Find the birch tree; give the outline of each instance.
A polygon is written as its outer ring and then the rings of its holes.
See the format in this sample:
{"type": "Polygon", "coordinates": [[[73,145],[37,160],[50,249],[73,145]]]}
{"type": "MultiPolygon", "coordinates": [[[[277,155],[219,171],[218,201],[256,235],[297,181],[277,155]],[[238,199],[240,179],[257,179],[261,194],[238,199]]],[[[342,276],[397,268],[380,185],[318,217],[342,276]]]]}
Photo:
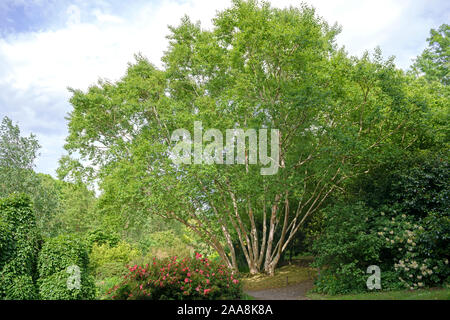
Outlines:
{"type": "MultiPolygon", "coordinates": [[[[396,69],[392,59],[383,60],[378,49],[371,58],[367,53],[360,59],[350,57],[334,43],[340,28],[326,24],[309,6],[276,10],[267,4],[254,1],[234,1],[232,7],[217,14],[209,31],[185,17],[177,27],[170,27],[169,46],[163,57],[164,68],[158,69],[140,55],[128,69],[126,74],[120,81],[113,83],[101,80],[87,91],[73,90],[71,101],[73,109],[69,116],[69,132],[66,147],[70,154],[77,152],[95,173],[104,196],[140,215],[152,214],[179,221],[196,233],[217,252],[225,264],[237,271],[237,249],[243,253],[251,273],[265,272],[272,275],[288,245],[307,219],[318,212],[333,192],[339,192],[346,180],[371,169],[381,153],[404,147],[415,136],[408,129],[414,122],[415,105],[405,95],[406,82],[402,72],[396,69]],[[279,148],[278,169],[274,175],[262,175],[261,154],[256,164],[250,161],[252,150],[246,144],[243,163],[231,165],[205,162],[207,146],[218,139],[205,136],[197,146],[203,151],[201,163],[174,163],[172,151],[177,142],[172,139],[174,130],[183,129],[194,139],[194,121],[200,121],[205,131],[212,127],[225,135],[227,129],[280,130],[275,145],[279,148]]],[[[187,157],[195,156],[196,146],[192,144],[187,150],[187,157]]],[[[274,148],[270,135],[267,139],[269,157],[274,148]]]]}

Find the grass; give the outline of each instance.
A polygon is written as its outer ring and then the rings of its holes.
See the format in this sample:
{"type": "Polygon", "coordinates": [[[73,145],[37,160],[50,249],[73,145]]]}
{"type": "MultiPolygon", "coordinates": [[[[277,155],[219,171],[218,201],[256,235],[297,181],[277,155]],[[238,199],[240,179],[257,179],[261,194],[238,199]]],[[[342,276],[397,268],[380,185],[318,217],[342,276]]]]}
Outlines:
{"type": "Polygon", "coordinates": [[[245,293],[244,292],[240,300],[255,300],[255,298],[245,293]]]}
{"type": "MultiPolygon", "coordinates": [[[[288,281],[288,285],[296,284],[304,281],[311,280],[316,277],[317,271],[313,268],[309,267],[309,263],[313,260],[311,256],[303,256],[301,257],[296,257],[296,264],[292,265],[287,265],[276,269],[274,277],[272,277],[262,274],[244,276],[242,279],[245,291],[261,290],[286,287],[286,277],[288,281]]],[[[312,300],[450,300],[450,287],[444,288],[432,288],[413,290],[383,291],[354,294],[336,295],[326,295],[314,293],[307,293],[306,297],[312,300]]],[[[245,293],[242,300],[253,300],[254,298],[245,293]]]]}
{"type": "Polygon", "coordinates": [[[390,291],[372,292],[356,294],[336,295],[331,296],[318,294],[313,293],[307,294],[307,297],[313,300],[450,300],[450,288],[429,288],[431,289],[408,290],[394,291],[390,291]]]}
{"type": "Polygon", "coordinates": [[[286,284],[291,285],[308,280],[310,280],[315,277],[316,273],[315,269],[307,267],[302,267],[295,265],[287,265],[279,268],[275,271],[275,275],[271,277],[267,275],[262,274],[258,274],[253,276],[247,275],[249,276],[243,278],[244,290],[252,291],[253,290],[260,290],[285,287],[286,284]]]}

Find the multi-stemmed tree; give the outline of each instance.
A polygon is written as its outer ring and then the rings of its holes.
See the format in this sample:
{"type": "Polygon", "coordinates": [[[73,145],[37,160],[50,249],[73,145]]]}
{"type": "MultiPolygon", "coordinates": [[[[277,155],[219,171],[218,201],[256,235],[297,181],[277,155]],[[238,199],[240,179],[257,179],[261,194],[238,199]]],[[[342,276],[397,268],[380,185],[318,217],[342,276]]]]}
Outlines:
{"type": "MultiPolygon", "coordinates": [[[[234,1],[233,6],[217,15],[210,31],[184,17],[179,27],[170,27],[169,46],[163,58],[164,68],[160,71],[140,55],[119,82],[100,81],[86,92],[72,90],[73,111],[69,115],[69,132],[66,148],[70,153],[78,152],[87,169],[66,157],[62,162],[65,166],[92,173],[99,182],[104,198],[114,202],[119,211],[131,215],[145,215],[154,214],[180,221],[195,232],[217,251],[224,263],[237,271],[236,250],[242,250],[251,273],[263,271],[272,274],[284,251],[307,219],[320,209],[332,192],[339,190],[346,179],[368,171],[385,152],[392,153],[415,138],[415,133],[407,128],[414,127],[417,107],[406,92],[407,82],[402,72],[396,69],[391,59],[384,61],[378,50],[372,59],[366,54],[361,59],[349,58],[344,51],[337,48],[334,41],[339,28],[329,26],[309,7],[278,9],[253,1],[234,1]],[[278,171],[272,175],[262,175],[260,169],[268,165],[251,163],[252,150],[246,148],[243,163],[231,165],[211,163],[176,164],[173,160],[172,132],[183,127],[193,135],[194,121],[201,121],[204,130],[214,127],[225,135],[226,129],[278,129],[280,134],[268,154],[277,146],[279,150],[278,171]]],[[[209,145],[215,138],[203,137],[202,149],[209,145]]],[[[193,154],[199,144],[190,150],[193,154]]]]}

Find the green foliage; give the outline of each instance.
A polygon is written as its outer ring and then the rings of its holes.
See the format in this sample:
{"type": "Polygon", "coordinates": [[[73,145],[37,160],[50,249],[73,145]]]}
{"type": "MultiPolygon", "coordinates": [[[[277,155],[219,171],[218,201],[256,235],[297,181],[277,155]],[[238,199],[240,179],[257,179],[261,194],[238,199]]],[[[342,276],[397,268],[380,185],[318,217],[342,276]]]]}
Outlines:
{"type": "Polygon", "coordinates": [[[74,236],[68,235],[64,235],[49,239],[44,244],[39,254],[38,262],[39,280],[39,294],[42,299],[93,299],[95,296],[95,285],[92,277],[90,276],[88,251],[85,245],[81,240],[74,236]],[[69,288],[67,284],[68,280],[71,275],[68,271],[69,266],[77,266],[80,271],[80,289],[74,288],[69,288]]]}
{"type": "Polygon", "coordinates": [[[0,270],[1,270],[4,264],[10,259],[11,255],[14,250],[14,245],[13,241],[12,232],[8,224],[4,221],[2,217],[0,217],[0,270]]]}
{"type": "Polygon", "coordinates": [[[349,198],[347,204],[338,203],[328,208],[324,215],[324,230],[314,245],[317,254],[316,265],[322,267],[323,271],[317,282],[316,291],[323,293],[333,294],[367,291],[365,284],[368,276],[365,272],[369,265],[378,265],[381,270],[381,284],[383,289],[390,290],[405,288],[412,289],[444,285],[450,275],[450,269],[448,265],[450,241],[450,216],[448,210],[449,188],[448,184],[449,174],[448,162],[441,156],[423,160],[413,164],[409,161],[397,163],[398,168],[382,175],[375,170],[370,177],[365,177],[355,184],[355,188],[360,189],[359,198],[367,202],[352,204],[349,198]]]}
{"type": "MultiPolygon", "coordinates": [[[[185,17],[178,26],[170,26],[169,46],[163,57],[164,69],[158,69],[142,56],[136,56],[136,61],[128,66],[125,76],[116,82],[100,81],[85,91],[72,89],[69,131],[65,147],[71,156],[79,155],[80,159],[64,158],[62,165],[63,175],[88,179],[98,178],[102,194],[99,204],[102,215],[128,238],[151,215],[179,221],[195,232],[209,248],[213,248],[227,265],[238,269],[237,261],[241,256],[252,272],[272,271],[303,221],[302,217],[318,212],[329,196],[344,181],[383,161],[386,154],[396,154],[418,139],[422,100],[412,99],[409,93],[409,77],[396,67],[392,59],[384,59],[378,48],[372,56],[366,53],[360,58],[350,57],[336,46],[335,40],[340,28],[331,26],[306,5],[280,10],[260,1],[234,1],[231,7],[217,14],[209,31],[185,17]],[[175,143],[170,137],[176,129],[185,128],[192,134],[194,121],[201,121],[204,129],[215,128],[225,133],[227,129],[279,129],[282,139],[279,144],[282,157],[276,164],[277,175],[260,175],[266,165],[174,164],[170,155],[175,143]],[[273,230],[273,237],[262,238],[264,222],[268,230],[273,230]],[[269,219],[272,208],[274,217],[269,219]]],[[[205,138],[202,147],[210,146],[205,138]]]]}
{"type": "MultiPolygon", "coordinates": [[[[122,267],[131,262],[131,261],[139,256],[139,251],[135,249],[129,244],[123,241],[116,244],[118,245],[112,247],[108,244],[94,244],[91,252],[89,257],[90,259],[90,266],[94,271],[96,275],[101,271],[111,267],[115,270],[114,265],[121,265],[122,267]]],[[[120,268],[118,271],[121,272],[120,268]]]]}
{"type": "Polygon", "coordinates": [[[29,181],[25,178],[29,172],[34,166],[34,161],[37,155],[37,152],[40,147],[38,142],[33,134],[28,137],[21,137],[19,127],[13,124],[12,120],[5,116],[2,120],[0,127],[0,175],[2,182],[0,189],[0,196],[3,196],[12,190],[19,191],[18,189],[25,187],[29,181]]]}
{"type": "Polygon", "coordinates": [[[81,288],[68,289],[67,281],[69,276],[65,269],[61,271],[56,272],[45,278],[39,279],[39,290],[40,298],[46,300],[88,300],[96,298],[96,290],[94,281],[92,277],[88,275],[84,272],[81,273],[81,288]]]}
{"type": "Polygon", "coordinates": [[[36,291],[35,284],[37,277],[37,257],[40,246],[40,238],[37,231],[32,207],[30,198],[23,194],[14,194],[7,198],[0,199],[0,250],[1,254],[0,263],[0,298],[7,299],[32,299],[36,298],[36,291]]]}
{"type": "Polygon", "coordinates": [[[58,181],[56,182],[62,185],[59,195],[59,212],[55,215],[55,219],[59,225],[58,230],[59,233],[75,233],[82,234],[93,228],[93,225],[97,220],[94,215],[94,211],[96,200],[94,192],[88,189],[84,183],[70,183],[58,181]]]}
{"type": "Polygon", "coordinates": [[[9,300],[32,300],[37,299],[38,295],[36,286],[31,276],[27,275],[24,275],[13,278],[7,287],[6,287],[4,299],[9,300]]]}
{"type": "Polygon", "coordinates": [[[231,274],[231,271],[224,266],[210,261],[197,253],[195,258],[185,258],[181,260],[176,257],[161,260],[154,258],[152,262],[143,266],[136,265],[129,268],[129,273],[124,277],[122,282],[109,290],[108,295],[111,299],[126,300],[187,300],[230,299],[240,299],[242,296],[242,284],[240,280],[231,274]]]}
{"type": "Polygon", "coordinates": [[[125,266],[121,265],[120,264],[121,269],[121,273],[115,273],[120,275],[118,276],[113,276],[107,277],[96,282],[96,285],[98,289],[98,299],[103,300],[109,300],[110,298],[111,288],[112,288],[121,284],[123,278],[129,271],[125,266]]]}
{"type": "Polygon", "coordinates": [[[177,255],[178,256],[190,256],[193,252],[193,248],[186,244],[190,243],[181,238],[180,235],[176,234],[174,230],[168,230],[166,231],[154,232],[150,234],[144,238],[140,241],[140,248],[143,253],[149,257],[166,258],[177,255]]]}
{"type": "Polygon", "coordinates": [[[372,264],[377,264],[380,260],[380,249],[384,243],[376,235],[375,231],[371,231],[370,222],[376,214],[374,211],[360,203],[353,205],[336,205],[328,209],[325,214],[325,227],[322,235],[314,244],[314,249],[319,253],[315,261],[315,265],[326,269],[320,272],[320,276],[317,282],[317,291],[332,294],[364,290],[365,286],[365,272],[367,267],[372,264]]]}
{"type": "Polygon", "coordinates": [[[450,67],[450,26],[447,24],[443,24],[436,30],[431,28],[430,36],[427,40],[428,42],[428,46],[419,57],[418,56],[412,67],[413,72],[424,74],[427,80],[431,80],[438,81],[446,85],[450,84],[450,75],[449,71],[450,67]]]}
{"type": "Polygon", "coordinates": [[[107,245],[111,247],[114,247],[118,245],[120,241],[120,237],[116,234],[114,232],[110,232],[102,229],[95,229],[87,233],[86,238],[90,251],[95,244],[100,245],[107,245]]]}

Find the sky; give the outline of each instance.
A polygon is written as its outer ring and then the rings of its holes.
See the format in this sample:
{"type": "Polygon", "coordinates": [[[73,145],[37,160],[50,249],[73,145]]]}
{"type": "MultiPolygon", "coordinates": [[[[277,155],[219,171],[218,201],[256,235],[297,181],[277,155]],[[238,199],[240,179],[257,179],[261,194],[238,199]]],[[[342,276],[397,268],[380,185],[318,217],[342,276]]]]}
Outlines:
{"type": "MultiPolygon", "coordinates": [[[[35,134],[41,144],[40,155],[36,162],[36,171],[55,176],[58,160],[66,153],[63,147],[67,131],[67,115],[71,110],[68,87],[85,90],[100,78],[115,81],[124,75],[128,63],[133,61],[133,54],[141,53],[157,66],[162,67],[160,60],[167,45],[168,25],[177,25],[182,17],[187,14],[194,21],[200,20],[203,28],[211,28],[211,20],[217,12],[230,6],[230,0],[110,0],[0,0],[0,118],[7,116],[20,126],[23,135],[35,134]]],[[[349,54],[359,56],[366,50],[372,50],[379,45],[385,57],[395,55],[398,68],[407,69],[411,64],[413,59],[423,51],[430,30],[450,21],[450,0],[307,0],[303,2],[315,6],[318,14],[331,24],[337,22],[343,29],[337,40],[338,45],[345,47],[349,54]]],[[[274,7],[299,6],[302,1],[284,0],[269,1],[274,7]]]]}

